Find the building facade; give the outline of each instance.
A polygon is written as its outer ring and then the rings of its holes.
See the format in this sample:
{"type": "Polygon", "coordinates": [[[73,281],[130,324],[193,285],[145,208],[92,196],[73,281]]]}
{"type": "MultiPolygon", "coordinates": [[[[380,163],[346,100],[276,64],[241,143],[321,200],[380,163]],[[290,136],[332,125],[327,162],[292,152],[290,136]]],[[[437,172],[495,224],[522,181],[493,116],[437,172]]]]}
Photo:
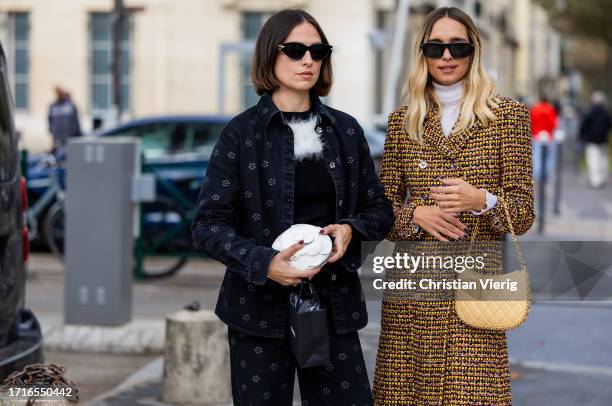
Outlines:
{"type": "MultiPolygon", "coordinates": [[[[249,79],[250,61],[255,39],[267,16],[284,7],[302,7],[317,18],[333,46],[335,84],[326,102],[336,108],[349,112],[365,125],[384,121],[388,112],[383,110],[383,101],[398,0],[147,0],[123,0],[127,11],[121,42],[121,119],[163,114],[234,114],[255,103],[257,99],[249,79]]],[[[24,146],[36,152],[50,147],[47,125],[47,110],[54,97],[53,89],[57,84],[68,90],[79,110],[84,130],[88,131],[94,118],[102,119],[105,125],[112,125],[117,116],[112,100],[111,60],[113,0],[0,0],[0,39],[7,55],[16,108],[16,122],[24,146]]],[[[410,0],[396,99],[399,104],[399,92],[410,63],[410,52],[416,31],[426,12],[440,5],[457,5],[475,17],[485,41],[485,62],[489,71],[497,81],[500,93],[511,96],[524,95],[532,87],[533,73],[542,74],[534,64],[538,52],[542,52],[542,44],[534,44],[534,33],[547,28],[545,20],[525,24],[524,15],[531,15],[532,0],[475,1],[471,0],[440,1],[410,0]]],[[[551,44],[543,39],[547,51],[551,44]]]]}

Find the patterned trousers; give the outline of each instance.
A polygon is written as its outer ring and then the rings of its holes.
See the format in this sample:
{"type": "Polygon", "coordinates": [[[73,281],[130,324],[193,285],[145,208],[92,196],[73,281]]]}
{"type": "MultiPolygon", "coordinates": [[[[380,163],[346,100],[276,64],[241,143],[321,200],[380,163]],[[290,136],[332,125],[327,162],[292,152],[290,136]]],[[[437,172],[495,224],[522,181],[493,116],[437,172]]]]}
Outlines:
{"type": "Polygon", "coordinates": [[[243,334],[229,327],[228,334],[230,348],[231,380],[234,405],[241,406],[273,405],[275,406],[292,405],[295,374],[297,370],[302,406],[341,405],[372,406],[372,395],[359,338],[357,332],[330,336],[330,365],[301,369],[297,364],[292,352],[288,334],[282,339],[260,337],[243,334]]]}

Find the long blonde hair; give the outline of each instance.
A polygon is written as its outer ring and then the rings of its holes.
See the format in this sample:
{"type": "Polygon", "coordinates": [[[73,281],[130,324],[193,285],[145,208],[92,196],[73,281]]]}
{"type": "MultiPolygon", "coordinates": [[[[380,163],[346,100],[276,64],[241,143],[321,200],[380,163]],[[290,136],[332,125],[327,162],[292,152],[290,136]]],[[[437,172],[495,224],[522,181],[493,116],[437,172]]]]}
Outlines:
{"type": "Polygon", "coordinates": [[[478,120],[485,126],[495,121],[496,117],[492,110],[497,106],[497,98],[495,92],[495,84],[483,68],[481,56],[482,50],[478,30],[469,16],[458,8],[452,7],[442,7],[431,12],[426,18],[415,43],[412,61],[413,63],[404,87],[404,102],[408,107],[403,120],[403,127],[412,140],[423,143],[424,124],[426,116],[433,103],[441,106],[433,90],[432,81],[428,71],[427,62],[420,45],[428,39],[435,23],[443,17],[449,17],[463,24],[466,28],[470,41],[474,46],[474,51],[468,72],[463,79],[465,88],[462,100],[459,118],[453,132],[460,132],[469,128],[478,120]]]}

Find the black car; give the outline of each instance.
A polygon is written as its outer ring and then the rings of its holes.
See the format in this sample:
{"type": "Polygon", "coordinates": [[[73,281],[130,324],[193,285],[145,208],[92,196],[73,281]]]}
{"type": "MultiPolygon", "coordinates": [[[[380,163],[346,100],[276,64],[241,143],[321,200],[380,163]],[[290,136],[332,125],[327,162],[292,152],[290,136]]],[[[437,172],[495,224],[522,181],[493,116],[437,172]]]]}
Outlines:
{"type": "Polygon", "coordinates": [[[5,54],[0,44],[0,383],[12,372],[32,363],[42,362],[42,338],[39,323],[31,312],[24,308],[26,266],[29,248],[25,214],[27,208],[26,195],[26,186],[21,174],[16,132],[13,124],[12,103],[7,76],[7,70],[5,54]]]}

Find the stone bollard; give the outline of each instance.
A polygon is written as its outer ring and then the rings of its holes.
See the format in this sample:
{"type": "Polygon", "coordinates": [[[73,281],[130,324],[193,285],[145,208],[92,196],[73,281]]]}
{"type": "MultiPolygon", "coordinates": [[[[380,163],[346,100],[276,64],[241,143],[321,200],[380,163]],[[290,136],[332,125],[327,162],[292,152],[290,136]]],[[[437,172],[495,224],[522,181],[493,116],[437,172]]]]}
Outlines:
{"type": "Polygon", "coordinates": [[[230,398],[229,369],[229,357],[227,343],[226,326],[210,311],[192,311],[184,310],[171,315],[166,318],[166,337],[162,391],[162,401],[174,405],[208,405],[228,402],[230,398]]]}

